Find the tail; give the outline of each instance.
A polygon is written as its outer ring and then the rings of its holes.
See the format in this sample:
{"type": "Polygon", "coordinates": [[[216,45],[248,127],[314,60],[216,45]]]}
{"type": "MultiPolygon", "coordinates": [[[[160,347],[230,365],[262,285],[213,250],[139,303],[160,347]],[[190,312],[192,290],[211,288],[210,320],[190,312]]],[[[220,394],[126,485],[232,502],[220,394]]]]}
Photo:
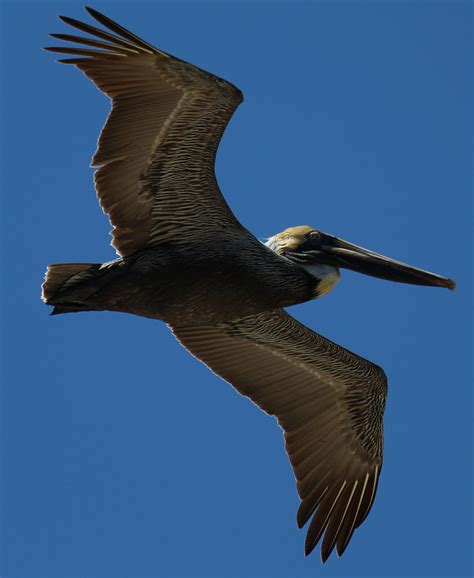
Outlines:
{"type": "Polygon", "coordinates": [[[53,264],[48,266],[42,286],[42,299],[46,304],[55,306],[51,315],[62,313],[80,311],[93,310],[93,308],[87,305],[85,301],[90,293],[88,281],[95,278],[101,266],[100,264],[84,263],[67,263],[63,264],[53,264]]]}

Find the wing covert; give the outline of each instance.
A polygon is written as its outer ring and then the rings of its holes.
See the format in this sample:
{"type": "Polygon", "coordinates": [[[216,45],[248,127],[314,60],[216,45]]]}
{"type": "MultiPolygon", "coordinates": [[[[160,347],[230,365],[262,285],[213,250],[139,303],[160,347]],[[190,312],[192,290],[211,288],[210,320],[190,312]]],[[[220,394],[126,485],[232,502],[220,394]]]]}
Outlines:
{"type": "Polygon", "coordinates": [[[195,356],[269,414],[275,415],[284,431],[287,452],[294,470],[301,502],[297,517],[298,526],[302,528],[311,518],[305,544],[305,553],[309,555],[322,537],[321,555],[324,562],[335,546],[341,556],[356,529],[366,517],[372,505],[382,464],[383,442],[383,427],[382,420],[386,395],[386,377],[380,368],[311,331],[285,312],[279,310],[213,326],[203,327],[171,327],[175,336],[195,356]]]}

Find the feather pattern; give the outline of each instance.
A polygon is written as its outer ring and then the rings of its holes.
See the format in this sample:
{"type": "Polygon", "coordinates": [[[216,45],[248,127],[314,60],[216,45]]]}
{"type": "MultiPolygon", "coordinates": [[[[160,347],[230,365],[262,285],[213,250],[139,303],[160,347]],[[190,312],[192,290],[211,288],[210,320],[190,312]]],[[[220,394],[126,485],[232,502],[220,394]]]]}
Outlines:
{"type": "Polygon", "coordinates": [[[339,556],[345,550],[356,528],[367,515],[372,505],[382,462],[383,444],[383,416],[387,388],[385,375],[382,369],[311,331],[282,310],[278,310],[212,326],[196,327],[172,327],[172,331],[180,342],[195,356],[269,414],[275,415],[284,431],[287,451],[294,470],[301,502],[297,517],[298,526],[302,527],[311,519],[305,545],[305,553],[309,555],[323,535],[321,555],[324,562],[336,546],[339,556]]]}
{"type": "Polygon", "coordinates": [[[159,50],[94,9],[88,8],[89,14],[109,30],[104,30],[68,17],[61,17],[65,23],[88,34],[94,38],[57,34],[52,37],[84,46],[49,47],[45,50],[78,57],[61,59],[60,62],[75,65],[112,99],[112,109],[100,136],[97,150],[91,163],[97,168],[94,179],[98,197],[104,212],[108,213],[112,226],[112,244],[120,255],[125,257],[142,250],[168,242],[185,243],[187,239],[205,239],[235,231],[249,235],[232,214],[219,189],[214,172],[216,151],[223,132],[234,111],[242,100],[242,93],[230,83],[159,50]]]}

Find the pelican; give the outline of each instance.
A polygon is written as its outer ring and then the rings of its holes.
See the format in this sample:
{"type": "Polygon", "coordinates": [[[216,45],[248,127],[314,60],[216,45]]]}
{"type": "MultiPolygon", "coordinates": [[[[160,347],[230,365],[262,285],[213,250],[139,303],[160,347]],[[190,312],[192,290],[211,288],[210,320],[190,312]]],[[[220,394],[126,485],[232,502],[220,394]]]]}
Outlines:
{"type": "Polygon", "coordinates": [[[92,8],[86,10],[100,24],[100,28],[63,16],[63,22],[89,35],[85,37],[66,34],[50,35],[69,44],[65,47],[49,47],[45,49],[70,56],[58,62],[75,65],[112,100],[112,110],[102,130],[92,162],[98,199],[112,226],[112,244],[120,257],[104,264],[74,263],[48,265],[41,298],[54,308],[52,314],[86,311],[119,311],[164,321],[184,347],[268,414],[275,416],[284,432],[285,446],[294,471],[301,503],[296,517],[299,528],[309,523],[304,551],[307,556],[321,540],[321,558],[324,563],[334,549],[342,556],[355,531],[367,516],[373,503],[382,466],[383,448],[383,417],[387,387],[386,375],[380,367],[313,332],[284,311],[286,307],[322,297],[336,286],[343,268],[391,281],[455,289],[454,281],[394,260],[307,225],[291,227],[261,242],[237,221],[221,193],[214,172],[216,152],[225,127],[243,99],[242,92],[231,83],[158,49],[92,8]]]}

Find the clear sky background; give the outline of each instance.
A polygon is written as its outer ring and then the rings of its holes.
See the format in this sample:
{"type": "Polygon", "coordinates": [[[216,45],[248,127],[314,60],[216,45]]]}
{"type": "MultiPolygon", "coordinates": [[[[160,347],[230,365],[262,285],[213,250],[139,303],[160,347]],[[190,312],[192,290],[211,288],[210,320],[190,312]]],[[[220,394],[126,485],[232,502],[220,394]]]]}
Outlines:
{"type": "Polygon", "coordinates": [[[282,434],[275,421],[232,390],[182,349],[161,322],[119,314],[95,313],[51,317],[38,296],[46,264],[71,261],[100,262],[115,258],[107,234],[110,227],[95,198],[89,162],[110,104],[76,69],[54,64],[54,56],[39,49],[54,42],[47,32],[72,32],[55,18],[59,14],[88,19],[80,2],[3,2],[4,129],[2,133],[5,257],[3,267],[5,377],[3,395],[3,485],[4,497],[2,577],[164,577],[471,576],[471,334],[471,184],[470,133],[472,129],[472,3],[459,1],[235,3],[93,2],[94,6],[163,49],[231,80],[246,94],[223,139],[217,163],[218,181],[237,217],[259,237],[269,236],[287,227],[306,223],[371,249],[456,279],[458,291],[393,284],[343,270],[341,284],[324,299],[290,309],[291,313],[318,332],[383,366],[390,380],[385,423],[385,460],[375,506],[343,557],[321,566],[318,553],[303,558],[304,532],[296,529],[297,496],[293,474],[283,449],[282,434]]]}

